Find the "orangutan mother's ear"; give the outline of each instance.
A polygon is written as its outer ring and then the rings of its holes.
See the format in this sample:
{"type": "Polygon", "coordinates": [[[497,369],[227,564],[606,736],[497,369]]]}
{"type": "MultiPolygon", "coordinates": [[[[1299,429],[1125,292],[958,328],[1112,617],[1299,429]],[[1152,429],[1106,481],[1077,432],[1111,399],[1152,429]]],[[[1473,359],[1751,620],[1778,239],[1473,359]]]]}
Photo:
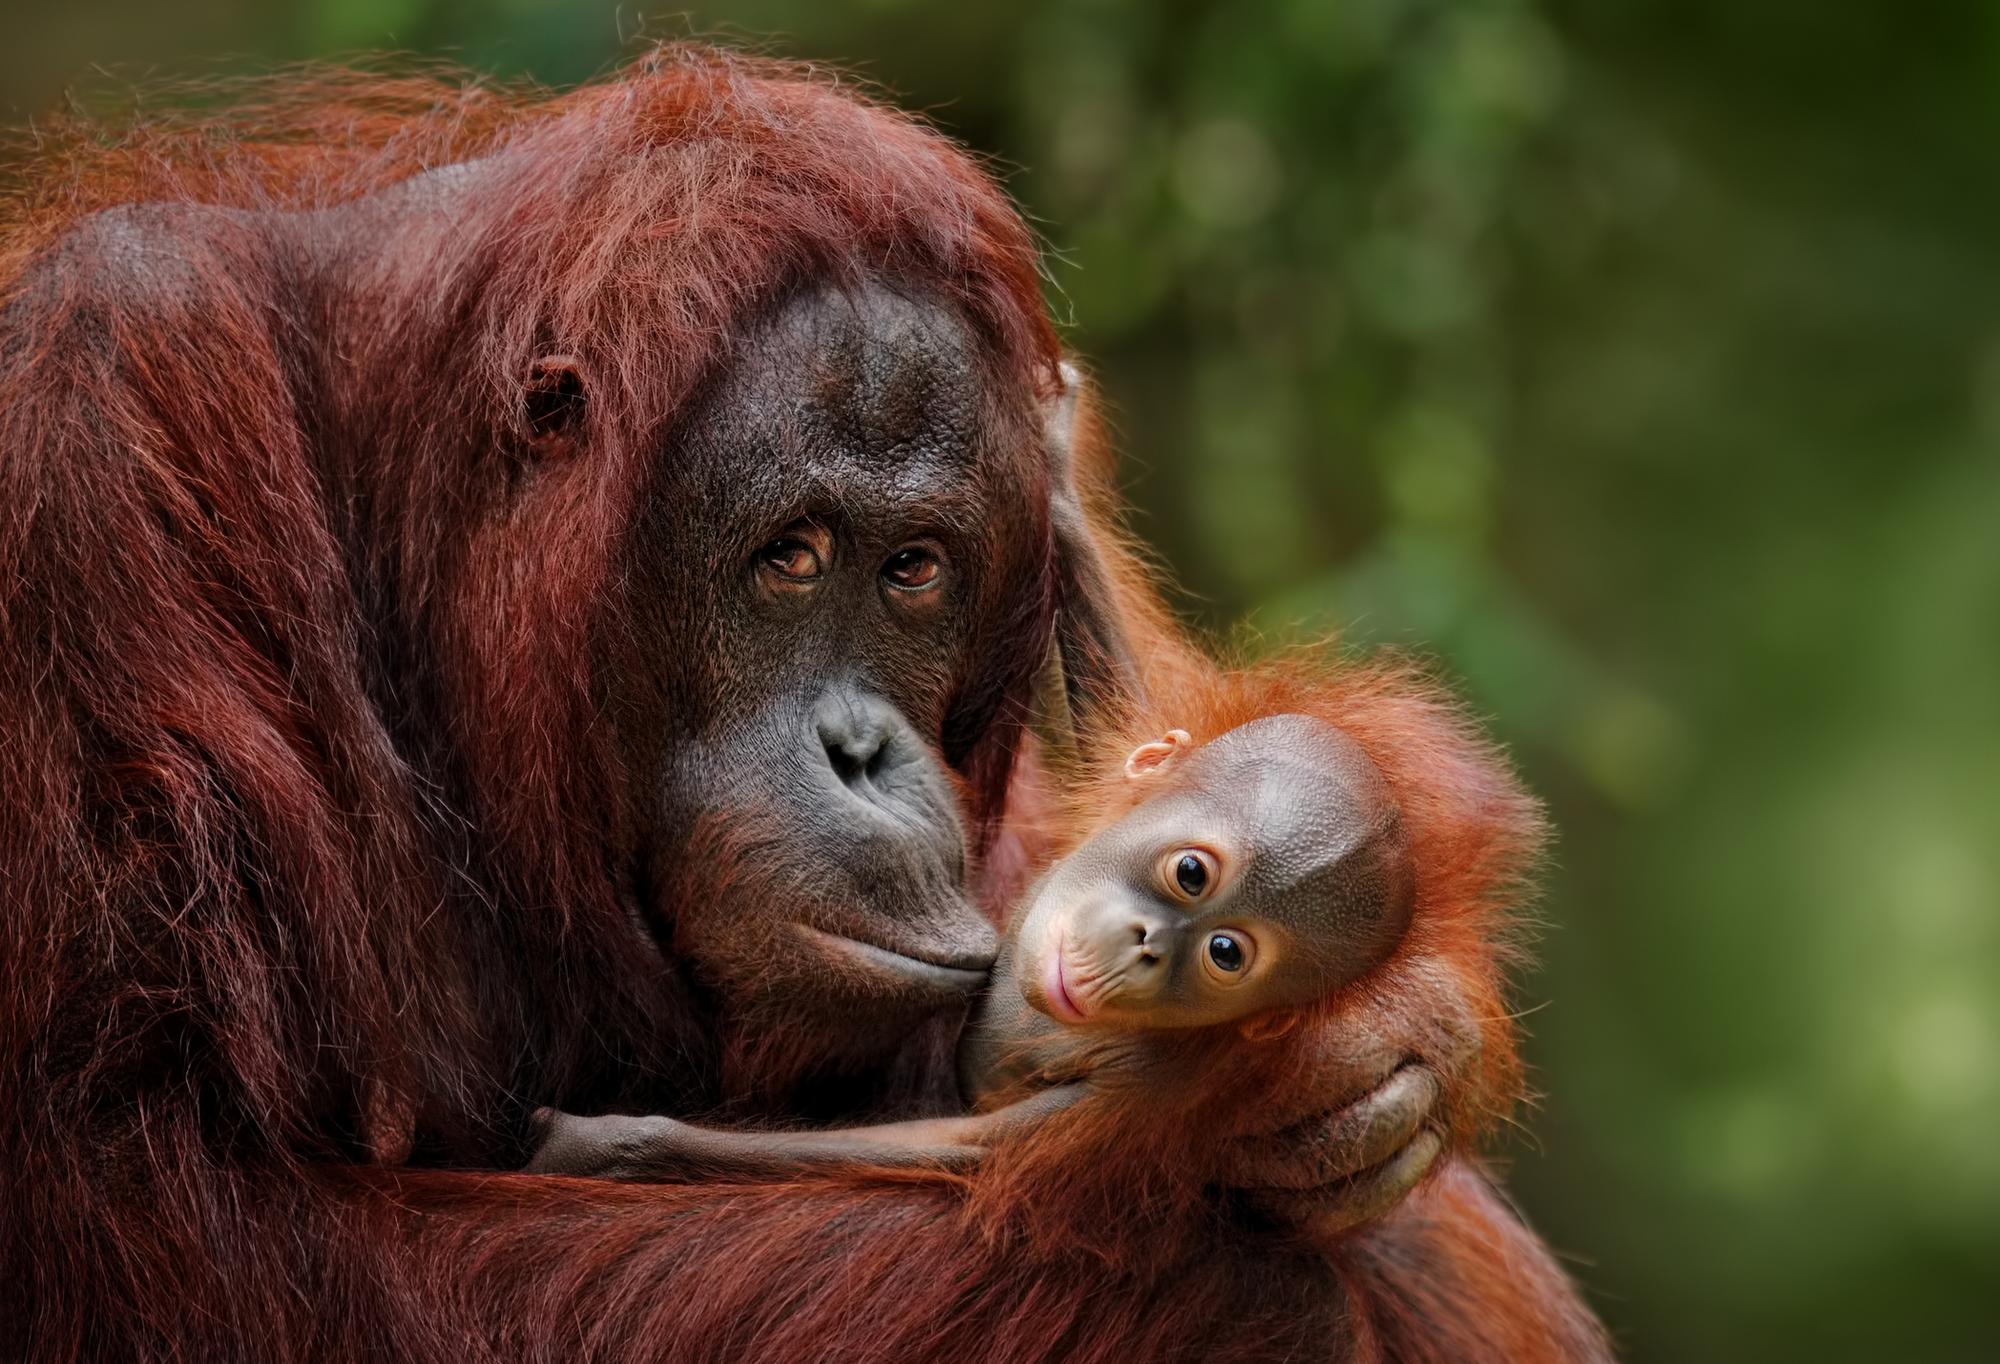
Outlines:
{"type": "Polygon", "coordinates": [[[566,457],[574,454],[580,445],[587,399],[579,358],[566,352],[540,355],[531,364],[523,385],[522,410],[531,450],[537,459],[566,457]]]}
{"type": "Polygon", "coordinates": [[[1143,700],[1139,673],[1118,612],[1114,580],[1087,516],[1078,482],[1075,451],[1085,381],[1079,370],[1066,361],[1060,365],[1060,383],[1043,407],[1043,425],[1059,605],[1056,623],[1056,650],[1067,721],[1080,736],[1118,727],[1128,710],[1143,700]]]}

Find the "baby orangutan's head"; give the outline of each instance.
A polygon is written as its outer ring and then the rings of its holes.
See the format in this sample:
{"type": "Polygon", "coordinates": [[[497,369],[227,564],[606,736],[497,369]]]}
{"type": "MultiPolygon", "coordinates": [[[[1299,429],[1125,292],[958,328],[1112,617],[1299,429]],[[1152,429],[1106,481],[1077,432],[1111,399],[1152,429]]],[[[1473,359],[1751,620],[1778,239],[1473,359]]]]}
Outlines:
{"type": "Polygon", "coordinates": [[[1245,1032],[1283,1030],[1293,1009],[1317,1001],[1387,959],[1409,925],[1414,881],[1396,807],[1386,781],[1358,745],[1339,729],[1301,714],[1280,714],[1251,721],[1196,748],[1183,730],[1133,750],[1125,776],[1148,790],[1137,806],[1057,863],[1036,887],[1017,937],[1016,975],[1030,1005],[1065,1024],[1137,1029],[1195,1027],[1246,1019],[1245,1032]]]}

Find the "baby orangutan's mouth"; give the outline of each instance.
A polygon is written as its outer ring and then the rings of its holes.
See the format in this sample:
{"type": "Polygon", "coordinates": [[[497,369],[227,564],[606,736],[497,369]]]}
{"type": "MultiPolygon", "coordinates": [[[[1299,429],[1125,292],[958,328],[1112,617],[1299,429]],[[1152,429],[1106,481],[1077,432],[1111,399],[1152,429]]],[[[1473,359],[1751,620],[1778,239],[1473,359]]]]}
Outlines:
{"type": "Polygon", "coordinates": [[[1059,938],[1054,951],[1050,953],[1042,974],[1042,988],[1051,1016],[1064,1023],[1079,1023],[1087,1018],[1087,1011],[1072,994],[1068,986],[1066,964],[1068,942],[1066,934],[1059,938]]]}

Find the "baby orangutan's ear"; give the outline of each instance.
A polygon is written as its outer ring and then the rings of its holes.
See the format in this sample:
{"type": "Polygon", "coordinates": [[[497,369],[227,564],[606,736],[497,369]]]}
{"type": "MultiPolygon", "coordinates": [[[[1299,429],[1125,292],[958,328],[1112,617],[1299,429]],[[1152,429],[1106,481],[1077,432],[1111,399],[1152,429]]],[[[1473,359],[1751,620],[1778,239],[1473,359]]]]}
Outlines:
{"type": "Polygon", "coordinates": [[[1241,1021],[1239,1025],[1240,1034],[1246,1041],[1259,1042],[1274,1040],[1290,1032],[1300,1021],[1298,1010],[1280,1009],[1254,1015],[1241,1021]]]}
{"type": "Polygon", "coordinates": [[[1182,751],[1193,743],[1191,737],[1186,730],[1172,729],[1162,739],[1141,745],[1132,751],[1125,762],[1125,773],[1128,778],[1136,780],[1156,775],[1170,767],[1182,751]]]}

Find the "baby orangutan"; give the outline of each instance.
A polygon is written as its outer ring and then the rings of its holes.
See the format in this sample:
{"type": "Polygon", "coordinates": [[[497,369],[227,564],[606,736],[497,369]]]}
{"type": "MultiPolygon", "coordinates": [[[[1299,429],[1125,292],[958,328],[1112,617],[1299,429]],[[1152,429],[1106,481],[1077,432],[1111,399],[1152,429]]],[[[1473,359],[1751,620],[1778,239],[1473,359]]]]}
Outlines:
{"type": "MultiPolygon", "coordinates": [[[[975,1114],[830,1131],[758,1132],[711,1129],[667,1118],[547,1114],[532,1170],[625,1179],[729,1175],[767,1177],[844,1168],[968,1167],[1005,1138],[1110,1082],[1126,1095],[1176,1083],[1175,1047],[1154,1045],[1165,1031],[1235,1029],[1235,1046],[1252,1046],[1288,1032],[1301,1013],[1387,960],[1409,927],[1415,895],[1409,850],[1390,785],[1355,740],[1322,719],[1286,712],[1252,719],[1198,746],[1178,728],[1133,750],[1123,761],[1125,797],[1136,802],[1051,866],[1007,925],[989,987],[959,1046],[960,1077],[975,1114]]],[[[1438,1150],[1428,1133],[1408,1156],[1420,1170],[1438,1150]]]]}

